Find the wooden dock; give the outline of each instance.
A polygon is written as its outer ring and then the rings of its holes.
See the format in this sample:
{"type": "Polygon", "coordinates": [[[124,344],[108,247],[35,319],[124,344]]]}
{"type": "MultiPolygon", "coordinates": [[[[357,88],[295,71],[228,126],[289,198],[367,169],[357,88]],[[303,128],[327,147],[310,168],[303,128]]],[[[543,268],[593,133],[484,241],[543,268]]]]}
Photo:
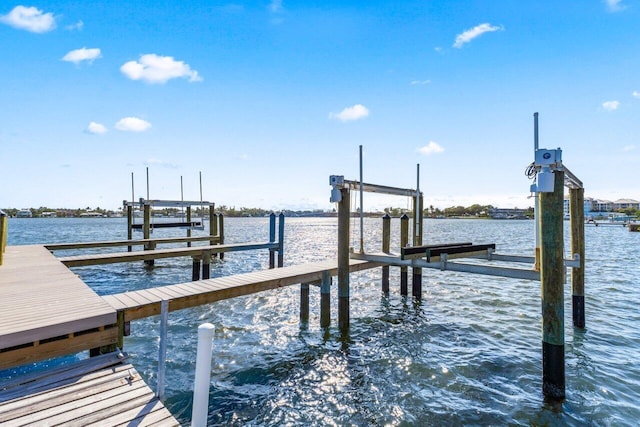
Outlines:
{"type": "MultiPolygon", "coordinates": [[[[317,283],[322,280],[322,273],[328,271],[331,276],[337,275],[337,260],[326,261],[286,267],[191,282],[103,296],[104,301],[119,312],[123,310],[125,321],[129,321],[160,314],[161,301],[165,300],[169,301],[169,311],[173,311],[246,295],[296,284],[317,283]]],[[[350,260],[350,271],[354,272],[377,267],[383,264],[374,262],[357,260],[350,260]]]]}
{"type": "Polygon", "coordinates": [[[117,342],[116,311],[49,252],[44,246],[36,245],[6,247],[4,263],[0,269],[0,369],[26,363],[81,351],[117,342]]]}
{"type": "Polygon", "coordinates": [[[54,426],[58,425],[77,426],[180,426],[178,422],[156,397],[151,389],[147,386],[133,366],[127,362],[124,354],[118,352],[99,356],[49,370],[25,375],[0,383],[0,425],[10,427],[38,425],[54,426]]]}

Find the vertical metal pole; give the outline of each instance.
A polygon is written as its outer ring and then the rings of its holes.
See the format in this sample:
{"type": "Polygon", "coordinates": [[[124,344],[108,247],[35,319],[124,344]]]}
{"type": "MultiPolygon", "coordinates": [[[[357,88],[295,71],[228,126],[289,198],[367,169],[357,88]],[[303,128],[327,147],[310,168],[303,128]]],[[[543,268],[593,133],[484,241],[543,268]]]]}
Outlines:
{"type": "Polygon", "coordinates": [[[364,253],[364,220],[363,197],[363,147],[361,144],[359,147],[359,158],[360,180],[359,186],[360,208],[360,253],[364,253]]]}
{"type": "MultiPolygon", "coordinates": [[[[389,214],[385,214],[382,218],[382,251],[388,254],[390,251],[390,230],[391,218],[389,214]]],[[[382,292],[387,293],[389,292],[389,266],[387,265],[382,267],[382,292]]]]}
{"type": "Polygon", "coordinates": [[[214,326],[208,322],[198,327],[198,335],[197,354],[194,385],[194,392],[192,412],[192,427],[206,427],[207,423],[209,403],[209,393],[211,374],[212,342],[214,330],[214,326]]]}
{"type": "Polygon", "coordinates": [[[320,310],[320,327],[326,327],[330,326],[330,292],[332,281],[332,277],[329,271],[322,271],[322,279],[320,293],[321,291],[320,310]]]}
{"type": "MultiPolygon", "coordinates": [[[[409,218],[406,213],[401,216],[400,221],[400,246],[404,248],[408,246],[409,226],[409,218]]],[[[408,267],[402,266],[400,269],[400,281],[401,295],[406,296],[408,293],[408,267]]]]}
{"type": "Polygon", "coordinates": [[[279,215],[279,219],[278,224],[279,228],[278,235],[279,242],[278,257],[278,268],[283,267],[284,253],[284,244],[285,220],[285,216],[282,211],[279,215]]]}
{"type": "Polygon", "coordinates": [[[300,322],[303,324],[308,324],[309,318],[309,294],[310,288],[308,283],[302,283],[300,289],[300,322]]]}
{"type": "Polygon", "coordinates": [[[167,346],[168,326],[168,321],[169,301],[165,300],[161,300],[160,334],[158,362],[157,387],[157,396],[161,401],[164,400],[165,389],[166,357],[167,346]]]}
{"type": "Polygon", "coordinates": [[[573,256],[578,255],[580,259],[580,267],[573,267],[571,275],[572,292],[573,326],[579,328],[585,328],[585,305],[584,282],[585,253],[584,230],[584,188],[573,188],[569,190],[570,196],[570,216],[571,238],[571,251],[573,256]]]}
{"type": "Polygon", "coordinates": [[[561,400],[565,398],[565,369],[564,334],[564,301],[563,286],[564,282],[563,237],[563,212],[564,172],[556,170],[554,174],[554,192],[540,193],[541,274],[543,355],[543,393],[545,397],[556,400],[561,400]]]}
{"type": "Polygon", "coordinates": [[[149,169],[150,168],[146,167],[146,192],[147,200],[151,200],[150,199],[149,193],[150,195],[149,188],[149,169]]]}
{"type": "MultiPolygon", "coordinates": [[[[540,269],[540,233],[539,226],[540,204],[540,199],[539,194],[541,193],[536,193],[534,197],[534,213],[535,251],[534,270],[539,271],[540,269]]],[[[538,119],[538,112],[534,112],[534,156],[539,147],[538,119]]]]}
{"type": "MultiPolygon", "coordinates": [[[[269,215],[269,243],[275,243],[276,239],[276,216],[274,212],[269,215]]],[[[269,268],[271,269],[275,268],[275,249],[271,248],[269,250],[269,268]]]]}
{"type": "Polygon", "coordinates": [[[350,192],[348,188],[341,188],[341,200],[338,204],[338,302],[338,324],[341,331],[345,332],[348,330],[350,322],[349,303],[350,294],[349,289],[349,284],[350,262],[349,258],[350,214],[350,192]]]}
{"type": "MultiPolygon", "coordinates": [[[[150,239],[151,221],[151,207],[148,201],[143,206],[144,212],[143,237],[145,239],[150,239]]],[[[145,250],[151,250],[156,246],[152,243],[146,243],[144,247],[145,250]]],[[[154,266],[154,259],[149,260],[145,260],[144,264],[148,266],[154,266]]]]}

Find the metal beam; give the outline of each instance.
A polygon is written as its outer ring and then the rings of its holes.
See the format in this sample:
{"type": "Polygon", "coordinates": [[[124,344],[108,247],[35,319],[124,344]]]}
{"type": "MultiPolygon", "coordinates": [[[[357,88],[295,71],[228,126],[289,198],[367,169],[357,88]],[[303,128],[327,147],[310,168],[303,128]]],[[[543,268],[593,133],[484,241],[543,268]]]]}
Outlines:
{"type": "MultiPolygon", "coordinates": [[[[414,189],[406,189],[374,184],[366,183],[362,182],[362,191],[365,192],[393,195],[413,197],[418,193],[421,195],[422,193],[414,189]]],[[[360,182],[351,180],[344,180],[343,187],[351,190],[360,191],[360,182]]]]}

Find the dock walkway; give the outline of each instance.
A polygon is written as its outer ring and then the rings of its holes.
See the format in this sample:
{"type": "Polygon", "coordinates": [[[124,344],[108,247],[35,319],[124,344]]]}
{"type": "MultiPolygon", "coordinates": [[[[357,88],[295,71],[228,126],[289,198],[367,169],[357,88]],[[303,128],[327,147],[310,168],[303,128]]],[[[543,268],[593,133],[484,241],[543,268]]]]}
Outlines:
{"type": "Polygon", "coordinates": [[[96,426],[180,426],[178,422],[158,399],[122,353],[116,352],[88,359],[53,369],[26,375],[0,383],[0,425],[10,427],[35,425],[96,426]]]}
{"type": "MultiPolygon", "coordinates": [[[[118,311],[124,311],[124,321],[129,321],[160,314],[161,301],[165,300],[169,301],[169,311],[173,311],[246,295],[296,284],[309,283],[316,283],[322,280],[322,272],[329,271],[332,276],[337,275],[337,260],[319,262],[305,264],[209,279],[103,296],[104,301],[118,311]]],[[[350,260],[350,271],[354,272],[377,267],[383,264],[369,261],[350,260]]]]}
{"type": "Polygon", "coordinates": [[[4,256],[4,262],[0,270],[0,369],[25,363],[80,351],[117,342],[116,311],[81,280],[50,253],[43,245],[26,245],[24,246],[7,246],[4,256]]]}

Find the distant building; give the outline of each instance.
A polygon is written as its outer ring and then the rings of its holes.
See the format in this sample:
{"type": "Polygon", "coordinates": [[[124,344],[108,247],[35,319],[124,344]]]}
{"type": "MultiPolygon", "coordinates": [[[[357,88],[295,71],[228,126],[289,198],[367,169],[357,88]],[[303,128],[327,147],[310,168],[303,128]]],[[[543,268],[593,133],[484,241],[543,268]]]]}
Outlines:
{"type": "MultiPolygon", "coordinates": [[[[620,209],[628,209],[628,208],[640,210],[640,202],[633,199],[620,199],[613,201],[602,199],[594,199],[589,197],[585,197],[584,202],[584,212],[585,216],[592,216],[595,214],[606,212],[615,212],[620,209]]],[[[564,212],[567,217],[569,214],[569,198],[564,198],[564,212]]]]}
{"type": "Polygon", "coordinates": [[[527,219],[526,213],[527,211],[526,209],[510,208],[491,208],[489,211],[489,215],[494,219],[527,219]]]}
{"type": "Polygon", "coordinates": [[[21,209],[23,210],[19,210],[16,215],[17,218],[30,218],[32,217],[32,213],[30,210],[26,209],[21,209]]]}

